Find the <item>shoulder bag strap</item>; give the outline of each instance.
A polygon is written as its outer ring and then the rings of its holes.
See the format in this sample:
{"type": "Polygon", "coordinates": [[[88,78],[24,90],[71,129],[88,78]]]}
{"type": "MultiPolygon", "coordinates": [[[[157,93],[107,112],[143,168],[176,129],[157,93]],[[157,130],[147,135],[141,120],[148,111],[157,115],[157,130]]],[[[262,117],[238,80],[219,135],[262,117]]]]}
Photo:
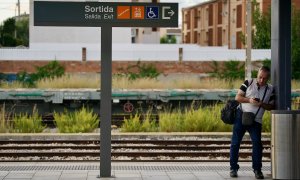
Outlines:
{"type": "MultiPolygon", "coordinates": [[[[262,103],[264,99],[268,88],[268,84],[267,84],[265,89],[262,101],[262,103]]],[[[255,118],[258,113],[261,107],[262,106],[260,106],[255,115],[255,118]]]]}

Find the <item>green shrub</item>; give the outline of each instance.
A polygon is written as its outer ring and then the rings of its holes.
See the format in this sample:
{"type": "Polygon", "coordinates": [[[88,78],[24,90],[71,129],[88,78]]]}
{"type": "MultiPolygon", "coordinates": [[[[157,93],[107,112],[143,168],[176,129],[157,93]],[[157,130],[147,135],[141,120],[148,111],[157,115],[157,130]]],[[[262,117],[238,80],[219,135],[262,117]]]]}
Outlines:
{"type": "Polygon", "coordinates": [[[134,65],[128,66],[126,72],[127,70],[127,75],[129,79],[130,80],[134,80],[140,78],[157,78],[159,75],[160,74],[154,65],[152,64],[146,65],[148,64],[142,64],[141,61],[139,61],[134,65]]]}
{"type": "Polygon", "coordinates": [[[156,120],[152,118],[151,115],[150,111],[148,111],[145,116],[143,121],[141,121],[141,117],[137,112],[133,117],[131,114],[129,119],[124,118],[124,122],[121,127],[121,131],[124,132],[156,132],[157,130],[157,125],[155,121],[156,120]]]}
{"type": "Polygon", "coordinates": [[[154,120],[150,118],[150,113],[142,123],[140,120],[140,115],[136,114],[129,119],[125,119],[121,129],[124,132],[154,132],[158,131],[163,132],[227,132],[232,130],[232,126],[224,124],[220,119],[220,111],[223,105],[220,104],[212,106],[202,107],[196,110],[191,109],[191,110],[186,109],[185,111],[177,110],[161,112],[159,114],[159,121],[158,126],[154,120]]]}
{"type": "Polygon", "coordinates": [[[25,71],[23,71],[17,74],[17,79],[18,81],[23,83],[24,85],[25,86],[34,87],[36,82],[37,81],[42,79],[46,79],[46,78],[50,79],[58,77],[62,77],[60,76],[64,75],[65,71],[64,67],[58,63],[59,62],[55,60],[48,63],[47,65],[39,67],[35,67],[36,69],[36,73],[34,73],[30,74],[25,71]]]}
{"type": "Polygon", "coordinates": [[[179,110],[175,110],[177,111],[168,111],[160,113],[159,114],[159,131],[162,132],[184,132],[183,126],[182,125],[184,121],[184,114],[179,110]]]}
{"type": "Polygon", "coordinates": [[[33,78],[30,76],[33,76],[25,71],[23,71],[18,73],[17,74],[17,81],[23,84],[24,87],[33,87],[35,86],[35,82],[33,78]]]}
{"type": "Polygon", "coordinates": [[[0,133],[8,133],[11,129],[11,123],[10,125],[9,120],[7,116],[5,108],[5,104],[4,103],[0,109],[0,133]]]}
{"type": "Polygon", "coordinates": [[[35,107],[32,115],[28,115],[27,113],[23,114],[15,115],[13,118],[13,129],[12,131],[16,133],[39,133],[43,131],[46,127],[47,126],[43,125],[41,116],[39,116],[38,112],[35,107]]]}
{"type": "Polygon", "coordinates": [[[164,36],[160,38],[160,44],[176,44],[177,41],[175,36],[173,35],[169,36],[164,36]]]}
{"type": "Polygon", "coordinates": [[[88,109],[84,107],[83,106],[80,110],[73,112],[69,112],[65,111],[64,113],[54,113],[54,122],[60,133],[82,133],[91,132],[96,129],[99,125],[99,120],[97,115],[93,113],[93,111],[88,109]]]}
{"type": "Polygon", "coordinates": [[[203,128],[207,127],[208,125],[203,124],[206,120],[206,114],[205,116],[204,111],[200,110],[201,109],[195,110],[194,109],[188,110],[186,108],[185,113],[185,119],[183,125],[183,129],[184,127],[185,131],[192,132],[196,132],[203,128]]]}
{"type": "Polygon", "coordinates": [[[6,79],[6,75],[4,73],[0,73],[0,84],[1,82],[1,81],[5,81],[6,79]]]}
{"type": "Polygon", "coordinates": [[[17,45],[17,40],[12,36],[8,34],[3,34],[1,40],[1,41],[5,47],[6,46],[9,47],[13,47],[17,45]]]}
{"type": "Polygon", "coordinates": [[[265,111],[262,122],[262,132],[271,132],[271,112],[269,111],[265,111]]]}
{"type": "Polygon", "coordinates": [[[61,65],[60,65],[58,61],[55,60],[50,62],[44,66],[38,67],[36,67],[36,73],[32,74],[34,81],[46,78],[53,78],[60,77],[64,75],[65,71],[64,67],[61,65]]]}
{"type": "Polygon", "coordinates": [[[224,124],[220,119],[220,112],[223,105],[215,105],[211,106],[201,107],[199,109],[195,110],[186,110],[185,114],[184,127],[185,131],[190,132],[226,132],[231,131],[231,126],[224,124]]]}
{"type": "Polygon", "coordinates": [[[150,111],[149,109],[147,113],[146,113],[142,122],[142,124],[141,128],[143,132],[154,132],[158,131],[158,127],[156,126],[158,126],[155,119],[154,120],[151,113],[152,111],[152,109],[150,109],[150,111]]]}
{"type": "Polygon", "coordinates": [[[215,61],[213,61],[212,68],[215,71],[209,75],[213,76],[211,77],[216,77],[218,78],[231,80],[240,79],[244,79],[245,73],[245,67],[244,69],[245,63],[241,63],[240,61],[229,60],[231,61],[228,61],[224,62],[224,67],[222,68],[220,68],[219,63],[215,61]]]}
{"type": "MultiPolygon", "coordinates": [[[[238,61],[231,60],[229,61],[224,62],[224,66],[225,67],[221,68],[219,63],[215,61],[214,60],[211,67],[213,72],[214,73],[210,73],[210,76],[219,78],[229,80],[229,84],[231,80],[242,79],[244,79],[245,75],[245,63],[238,61]]],[[[269,59],[265,59],[262,61],[262,65],[270,68],[271,66],[271,60],[269,59]]],[[[253,79],[257,77],[258,70],[252,70],[251,74],[253,79]]]]}
{"type": "Polygon", "coordinates": [[[129,120],[128,118],[127,120],[124,116],[124,122],[121,127],[121,131],[126,132],[141,132],[142,130],[140,120],[140,116],[137,112],[133,117],[131,113],[129,120]]]}
{"type": "Polygon", "coordinates": [[[224,63],[225,69],[223,72],[223,74],[224,78],[229,79],[243,79],[245,76],[245,64],[243,63],[241,63],[238,61],[229,60],[231,61],[227,61],[224,63]]]}
{"type": "MultiPolygon", "coordinates": [[[[145,120],[143,121],[140,120],[140,115],[136,114],[135,115],[131,115],[129,119],[124,119],[124,122],[121,128],[122,132],[175,132],[232,132],[232,125],[225,124],[221,121],[220,112],[224,104],[222,103],[220,104],[216,104],[211,106],[201,107],[197,109],[189,108],[191,109],[185,109],[185,111],[178,110],[161,112],[159,114],[159,121],[158,126],[154,120],[150,118],[150,113],[147,113],[145,120]]],[[[271,132],[271,115],[270,111],[266,111],[263,119],[262,128],[262,132],[271,132]]]]}

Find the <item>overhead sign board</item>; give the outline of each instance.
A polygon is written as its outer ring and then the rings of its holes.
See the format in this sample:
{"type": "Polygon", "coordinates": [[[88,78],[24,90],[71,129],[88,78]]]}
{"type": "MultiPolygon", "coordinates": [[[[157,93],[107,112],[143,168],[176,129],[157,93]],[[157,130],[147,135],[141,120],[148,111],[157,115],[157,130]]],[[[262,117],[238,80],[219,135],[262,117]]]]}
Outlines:
{"type": "Polygon", "coordinates": [[[74,26],[97,27],[105,26],[118,27],[178,27],[178,3],[149,3],[115,2],[73,2],[51,1],[34,1],[34,26],[74,26]]]}

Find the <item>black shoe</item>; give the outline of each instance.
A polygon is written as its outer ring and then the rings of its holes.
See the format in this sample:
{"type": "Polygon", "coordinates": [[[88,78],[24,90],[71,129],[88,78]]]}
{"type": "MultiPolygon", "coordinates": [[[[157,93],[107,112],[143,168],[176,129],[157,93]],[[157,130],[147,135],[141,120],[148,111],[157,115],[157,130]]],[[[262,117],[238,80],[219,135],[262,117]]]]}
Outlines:
{"type": "Polygon", "coordinates": [[[264,179],[264,177],[263,173],[259,170],[254,170],[256,180],[257,179],[264,179]]]}
{"type": "Polygon", "coordinates": [[[237,170],[233,169],[230,171],[230,177],[235,178],[233,177],[238,177],[237,170]]]}

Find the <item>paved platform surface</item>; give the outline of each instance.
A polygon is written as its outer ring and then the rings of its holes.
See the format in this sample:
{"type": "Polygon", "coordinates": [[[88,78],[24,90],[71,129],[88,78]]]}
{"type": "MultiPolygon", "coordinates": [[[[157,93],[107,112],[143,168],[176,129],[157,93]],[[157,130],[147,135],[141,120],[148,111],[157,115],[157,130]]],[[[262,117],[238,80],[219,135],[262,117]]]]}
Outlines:
{"type": "MultiPolygon", "coordinates": [[[[103,179],[108,180],[112,179],[123,180],[203,180],[243,179],[255,179],[254,174],[251,167],[251,163],[240,163],[239,178],[230,178],[229,173],[229,163],[225,162],[199,163],[190,162],[184,163],[170,163],[148,162],[112,162],[112,169],[111,173],[112,177],[106,178],[99,178],[100,170],[100,162],[76,163],[49,163],[45,162],[41,163],[29,162],[22,163],[18,162],[9,163],[5,162],[0,162],[0,180],[96,180],[103,179]]],[[[271,179],[271,170],[270,163],[263,163],[263,168],[262,170],[265,176],[265,179],[271,179]]]]}

